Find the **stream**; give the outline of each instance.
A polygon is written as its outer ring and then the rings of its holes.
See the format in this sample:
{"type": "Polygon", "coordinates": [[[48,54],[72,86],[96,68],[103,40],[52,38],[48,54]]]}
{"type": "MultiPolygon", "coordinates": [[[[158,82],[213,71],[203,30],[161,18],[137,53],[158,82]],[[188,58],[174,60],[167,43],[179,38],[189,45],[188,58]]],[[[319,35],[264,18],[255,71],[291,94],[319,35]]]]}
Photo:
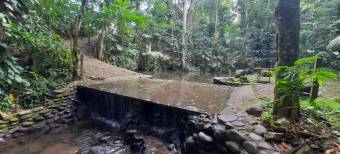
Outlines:
{"type": "MultiPolygon", "coordinates": [[[[112,129],[108,130],[101,127],[98,127],[90,122],[86,121],[81,121],[75,123],[71,125],[64,125],[57,128],[54,128],[46,132],[35,133],[20,137],[9,141],[5,143],[1,143],[0,150],[0,154],[98,154],[98,151],[115,154],[127,154],[131,153],[129,147],[130,146],[125,145],[121,136],[117,130],[112,129]],[[93,151],[93,147],[99,147],[93,151]]],[[[167,147],[157,138],[145,135],[144,138],[146,150],[145,153],[148,154],[165,154],[169,153],[167,147]]]]}

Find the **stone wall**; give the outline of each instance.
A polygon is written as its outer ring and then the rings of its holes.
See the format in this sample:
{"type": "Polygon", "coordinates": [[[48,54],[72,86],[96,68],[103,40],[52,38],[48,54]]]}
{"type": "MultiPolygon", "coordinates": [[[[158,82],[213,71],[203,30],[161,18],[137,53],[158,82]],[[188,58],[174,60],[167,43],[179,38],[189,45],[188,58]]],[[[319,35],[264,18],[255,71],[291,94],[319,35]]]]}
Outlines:
{"type": "Polygon", "coordinates": [[[55,98],[46,103],[42,106],[36,107],[32,109],[26,110],[21,111],[17,113],[8,115],[2,115],[0,118],[0,142],[3,142],[13,138],[34,132],[47,132],[52,128],[57,127],[63,124],[69,123],[77,120],[77,106],[79,105],[79,101],[76,98],[74,92],[74,86],[67,92],[58,92],[55,98]]]}
{"type": "Polygon", "coordinates": [[[244,136],[240,134],[237,130],[233,129],[234,127],[228,123],[218,119],[220,118],[205,115],[201,115],[199,116],[194,116],[190,117],[187,126],[186,131],[188,131],[188,135],[185,140],[184,145],[185,153],[196,154],[214,154],[227,153],[233,154],[233,153],[237,154],[241,153],[242,154],[254,154],[258,152],[256,143],[251,142],[244,136]]]}

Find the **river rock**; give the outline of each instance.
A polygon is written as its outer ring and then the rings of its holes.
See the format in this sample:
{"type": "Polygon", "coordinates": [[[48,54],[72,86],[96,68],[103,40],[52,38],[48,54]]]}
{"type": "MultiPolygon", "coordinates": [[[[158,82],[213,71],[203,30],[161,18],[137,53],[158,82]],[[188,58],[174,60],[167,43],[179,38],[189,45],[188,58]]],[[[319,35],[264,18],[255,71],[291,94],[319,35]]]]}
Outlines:
{"type": "Polygon", "coordinates": [[[30,110],[22,110],[24,111],[20,111],[18,114],[18,116],[22,116],[27,115],[32,113],[32,111],[30,110]]]}
{"type": "Polygon", "coordinates": [[[198,122],[194,123],[195,130],[196,128],[199,132],[200,131],[204,129],[204,126],[205,124],[201,122],[198,122]]]}
{"type": "Polygon", "coordinates": [[[23,125],[21,126],[25,127],[29,127],[35,123],[33,122],[25,122],[21,124],[23,125]]]}
{"type": "Polygon", "coordinates": [[[263,111],[263,109],[259,107],[250,107],[245,111],[250,115],[257,116],[261,116],[261,115],[263,111]]]}
{"type": "Polygon", "coordinates": [[[18,120],[18,118],[12,117],[12,118],[8,120],[12,123],[19,121],[18,120]]]}
{"type": "Polygon", "coordinates": [[[226,143],[225,144],[228,149],[234,153],[239,153],[240,152],[240,148],[239,144],[233,141],[226,141],[226,143]]]}
{"type": "Polygon", "coordinates": [[[267,129],[263,126],[261,125],[257,125],[253,128],[255,129],[254,133],[258,135],[262,135],[261,136],[265,134],[266,132],[267,134],[267,129]]]}
{"type": "Polygon", "coordinates": [[[108,146],[95,146],[91,148],[87,153],[88,154],[115,154],[116,151],[112,148],[114,147],[108,146]]]}
{"type": "Polygon", "coordinates": [[[39,112],[44,109],[44,106],[40,106],[40,107],[33,108],[32,111],[35,112],[39,112]]]}
{"type": "Polygon", "coordinates": [[[45,119],[43,116],[35,116],[37,117],[33,117],[33,120],[37,122],[42,121],[45,119]]]}
{"type": "Polygon", "coordinates": [[[0,124],[0,129],[2,129],[8,127],[8,124],[0,124]]]}
{"type": "Polygon", "coordinates": [[[195,142],[193,136],[189,136],[191,137],[186,138],[185,142],[185,146],[188,148],[194,148],[195,146],[195,142]]]}
{"type": "Polygon", "coordinates": [[[254,133],[249,133],[248,136],[251,140],[255,141],[259,141],[264,139],[260,136],[254,133]]]}
{"type": "Polygon", "coordinates": [[[199,132],[198,137],[200,140],[206,143],[213,143],[213,138],[207,135],[203,132],[199,132]]]}
{"type": "Polygon", "coordinates": [[[337,137],[337,143],[340,144],[340,137],[337,137]]]}
{"type": "Polygon", "coordinates": [[[272,132],[268,132],[264,134],[264,137],[266,141],[272,141],[281,142],[282,140],[282,138],[284,134],[282,133],[272,132]]]}
{"type": "Polygon", "coordinates": [[[245,150],[249,153],[252,154],[256,154],[257,152],[257,145],[255,143],[247,141],[245,141],[242,145],[245,150]]]}
{"type": "Polygon", "coordinates": [[[242,144],[244,140],[245,142],[246,138],[240,134],[240,133],[233,129],[230,130],[227,130],[226,132],[226,136],[228,140],[234,141],[240,144],[242,144]]]}
{"type": "Polygon", "coordinates": [[[224,126],[219,124],[215,124],[212,126],[214,137],[215,139],[221,141],[225,139],[226,137],[226,131],[224,126]]]}
{"type": "Polygon", "coordinates": [[[263,149],[274,150],[274,148],[268,143],[264,141],[260,141],[262,142],[258,142],[257,145],[258,147],[263,149]]]}
{"type": "Polygon", "coordinates": [[[285,118],[281,118],[277,120],[273,123],[278,126],[289,127],[291,123],[290,121],[285,118]]]}
{"type": "Polygon", "coordinates": [[[4,124],[6,124],[7,126],[8,122],[9,121],[1,120],[0,120],[0,126],[4,124]]]}
{"type": "Polygon", "coordinates": [[[217,119],[218,123],[219,123],[225,126],[226,129],[231,129],[235,128],[228,122],[231,121],[236,120],[237,118],[237,116],[221,116],[220,118],[220,115],[217,119]]]}
{"type": "Polygon", "coordinates": [[[243,127],[247,125],[242,122],[238,121],[234,121],[233,123],[232,121],[232,125],[236,127],[243,127]]]}
{"type": "Polygon", "coordinates": [[[16,127],[11,129],[7,132],[10,134],[12,134],[18,131],[19,129],[19,127],[16,127]]]}

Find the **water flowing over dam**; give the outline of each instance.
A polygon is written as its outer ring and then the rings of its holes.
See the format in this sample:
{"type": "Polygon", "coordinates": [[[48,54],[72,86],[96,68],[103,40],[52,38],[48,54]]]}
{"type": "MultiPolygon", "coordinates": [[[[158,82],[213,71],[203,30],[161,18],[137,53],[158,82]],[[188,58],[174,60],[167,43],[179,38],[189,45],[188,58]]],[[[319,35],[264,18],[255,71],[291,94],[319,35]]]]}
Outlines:
{"type": "MultiPolygon", "coordinates": [[[[112,110],[111,113],[120,114],[116,111],[120,109],[124,110],[130,107],[129,105],[134,104],[137,106],[142,104],[136,104],[139,102],[143,102],[147,104],[154,104],[169,108],[178,108],[179,111],[183,110],[200,113],[213,114],[217,114],[225,108],[230,94],[232,90],[229,87],[200,83],[182,81],[162,80],[141,78],[137,79],[132,79],[118,80],[96,84],[84,87],[79,87],[78,92],[80,100],[93,103],[93,109],[97,108],[101,108],[101,105],[105,105],[107,110],[112,110]]],[[[107,111],[103,111],[103,114],[108,115],[107,111]]]]}

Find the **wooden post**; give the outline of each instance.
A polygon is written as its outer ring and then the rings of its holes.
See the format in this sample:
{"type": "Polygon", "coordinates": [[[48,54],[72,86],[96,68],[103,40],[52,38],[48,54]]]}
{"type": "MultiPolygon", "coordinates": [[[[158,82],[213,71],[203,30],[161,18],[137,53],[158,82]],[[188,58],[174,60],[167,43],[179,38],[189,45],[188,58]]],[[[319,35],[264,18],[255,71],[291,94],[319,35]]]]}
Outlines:
{"type": "Polygon", "coordinates": [[[81,65],[80,68],[81,68],[80,73],[80,77],[83,78],[84,76],[84,55],[82,54],[80,58],[81,63],[79,64],[81,65]]]}
{"type": "MultiPolygon", "coordinates": [[[[319,87],[319,83],[315,80],[313,83],[313,84],[310,91],[310,102],[313,102],[318,96],[319,87]]],[[[319,66],[320,68],[322,61],[322,57],[318,56],[314,64],[314,72],[316,72],[319,66]]]]}

